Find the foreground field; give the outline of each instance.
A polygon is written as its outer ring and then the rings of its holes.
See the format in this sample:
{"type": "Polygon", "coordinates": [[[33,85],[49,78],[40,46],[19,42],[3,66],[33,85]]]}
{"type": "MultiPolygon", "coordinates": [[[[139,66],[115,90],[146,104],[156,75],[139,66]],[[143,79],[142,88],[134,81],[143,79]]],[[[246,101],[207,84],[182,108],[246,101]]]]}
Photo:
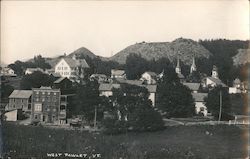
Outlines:
{"type": "Polygon", "coordinates": [[[119,135],[111,136],[100,134],[92,134],[87,132],[52,129],[40,127],[15,125],[10,123],[3,123],[3,131],[4,149],[7,155],[13,158],[29,158],[34,157],[39,158],[43,158],[47,157],[47,153],[59,153],[82,154],[87,154],[88,156],[95,154],[100,154],[101,158],[110,159],[139,159],[182,158],[200,158],[204,159],[209,158],[243,158],[247,156],[246,147],[247,149],[247,139],[245,136],[245,131],[237,127],[224,125],[212,126],[189,126],[167,127],[164,131],[147,133],[130,133],[119,135]]]}

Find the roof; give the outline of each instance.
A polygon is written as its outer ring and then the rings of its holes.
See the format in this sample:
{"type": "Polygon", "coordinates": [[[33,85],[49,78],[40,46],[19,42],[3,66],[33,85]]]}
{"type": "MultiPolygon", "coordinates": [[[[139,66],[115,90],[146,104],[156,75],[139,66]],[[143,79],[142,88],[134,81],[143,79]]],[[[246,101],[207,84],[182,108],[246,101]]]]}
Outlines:
{"type": "Polygon", "coordinates": [[[65,79],[67,79],[67,77],[61,77],[55,81],[53,82],[56,84],[61,82],[65,79]]]}
{"type": "Polygon", "coordinates": [[[111,72],[112,75],[121,76],[125,74],[125,70],[122,70],[112,69],[111,72]]]}
{"type": "Polygon", "coordinates": [[[220,79],[212,77],[206,77],[218,85],[221,85],[223,87],[227,87],[227,85],[223,83],[220,79]]]}
{"type": "Polygon", "coordinates": [[[55,72],[51,73],[52,76],[56,77],[60,77],[62,76],[58,73],[53,73],[55,72]]]}
{"type": "Polygon", "coordinates": [[[14,90],[9,97],[10,98],[28,98],[32,95],[32,91],[30,90],[14,90]]]}
{"type": "Polygon", "coordinates": [[[203,102],[205,97],[207,97],[208,94],[206,93],[192,93],[192,95],[194,99],[195,102],[203,102]]]}
{"type": "Polygon", "coordinates": [[[149,93],[155,93],[157,89],[157,85],[143,85],[141,86],[145,86],[147,89],[149,93]]]}
{"type": "Polygon", "coordinates": [[[156,77],[158,75],[154,72],[150,71],[147,71],[143,73],[143,74],[147,73],[153,77],[156,77]]]}
{"type": "Polygon", "coordinates": [[[99,86],[99,91],[110,91],[114,88],[120,88],[120,84],[116,84],[106,83],[101,83],[99,86]]]}
{"type": "Polygon", "coordinates": [[[131,80],[121,79],[119,78],[114,80],[119,83],[126,83],[132,85],[142,85],[143,83],[143,81],[139,80],[131,80]]]}
{"type": "Polygon", "coordinates": [[[183,79],[185,78],[183,74],[179,73],[177,74],[178,78],[183,79]]]}
{"type": "Polygon", "coordinates": [[[237,77],[234,81],[234,84],[240,84],[241,82],[237,77]]]}
{"type": "Polygon", "coordinates": [[[190,83],[184,82],[183,85],[187,86],[190,90],[194,91],[198,91],[198,90],[200,87],[200,83],[190,83]]]}
{"type": "Polygon", "coordinates": [[[63,58],[70,67],[76,67],[80,66],[84,68],[89,68],[89,65],[87,63],[85,59],[75,60],[71,58],[65,57],[63,58]]]}
{"type": "Polygon", "coordinates": [[[108,77],[104,74],[93,74],[89,77],[93,78],[96,77],[101,77],[106,78],[108,77]]]}
{"type": "Polygon", "coordinates": [[[26,71],[44,71],[40,68],[27,68],[26,71]]]}

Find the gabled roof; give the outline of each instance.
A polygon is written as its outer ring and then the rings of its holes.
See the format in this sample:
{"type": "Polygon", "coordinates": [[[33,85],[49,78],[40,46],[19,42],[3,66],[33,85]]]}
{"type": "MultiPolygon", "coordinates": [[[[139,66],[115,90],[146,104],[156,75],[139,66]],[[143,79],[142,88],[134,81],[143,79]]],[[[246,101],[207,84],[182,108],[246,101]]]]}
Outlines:
{"type": "Polygon", "coordinates": [[[208,94],[206,93],[192,93],[192,95],[194,99],[195,102],[204,102],[204,98],[207,97],[208,94]]]}
{"type": "Polygon", "coordinates": [[[121,76],[125,74],[125,70],[122,70],[112,69],[111,72],[112,75],[121,76]]]}
{"type": "Polygon", "coordinates": [[[80,66],[84,68],[89,68],[89,66],[86,61],[85,59],[75,60],[71,58],[65,57],[63,58],[68,65],[72,68],[80,66]]]}
{"type": "Polygon", "coordinates": [[[179,79],[184,79],[185,78],[183,74],[179,73],[177,75],[179,79]]]}
{"type": "Polygon", "coordinates": [[[30,90],[14,90],[9,97],[10,98],[28,98],[32,95],[32,91],[30,90]]]}
{"type": "Polygon", "coordinates": [[[56,84],[61,82],[65,79],[67,79],[67,77],[61,77],[55,81],[53,82],[56,84]]]}
{"type": "Polygon", "coordinates": [[[212,77],[206,77],[218,85],[222,86],[223,87],[227,87],[227,85],[223,83],[220,79],[212,77]]]}
{"type": "Polygon", "coordinates": [[[27,68],[26,71],[32,71],[30,72],[39,71],[43,72],[44,71],[40,68],[27,68]]]}
{"type": "Polygon", "coordinates": [[[91,78],[98,77],[106,78],[108,77],[104,74],[93,74],[90,76],[91,78]]]}
{"type": "Polygon", "coordinates": [[[99,91],[110,91],[114,88],[118,88],[116,89],[120,88],[120,84],[116,84],[106,83],[101,83],[99,86],[99,91]]]}
{"type": "Polygon", "coordinates": [[[113,80],[118,83],[126,83],[132,85],[142,85],[143,83],[143,81],[139,80],[130,80],[122,79],[118,78],[118,79],[113,80]]]}
{"type": "Polygon", "coordinates": [[[60,77],[62,76],[58,73],[54,73],[54,72],[49,75],[51,75],[55,77],[60,77]]]}
{"type": "Polygon", "coordinates": [[[187,86],[190,90],[194,91],[198,91],[200,87],[200,83],[190,83],[184,82],[183,85],[187,86]]]}

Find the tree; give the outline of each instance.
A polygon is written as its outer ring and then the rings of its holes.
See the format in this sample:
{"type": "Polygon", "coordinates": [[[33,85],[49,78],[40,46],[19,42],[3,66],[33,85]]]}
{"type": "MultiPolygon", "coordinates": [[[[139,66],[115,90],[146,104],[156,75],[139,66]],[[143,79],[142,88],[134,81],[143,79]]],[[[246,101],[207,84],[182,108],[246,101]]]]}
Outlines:
{"type": "Polygon", "coordinates": [[[32,89],[33,88],[38,88],[42,86],[52,86],[54,81],[55,81],[55,78],[47,74],[45,74],[39,71],[37,71],[31,74],[26,75],[22,78],[20,86],[21,86],[21,89],[28,90],[32,89]]]}
{"type": "Polygon", "coordinates": [[[126,62],[125,68],[126,74],[128,79],[136,79],[140,78],[140,77],[144,72],[148,70],[148,61],[145,59],[140,56],[142,55],[132,54],[131,54],[127,57],[126,62]]]}
{"type": "Polygon", "coordinates": [[[221,91],[222,105],[222,120],[223,118],[225,119],[223,115],[229,114],[231,111],[231,103],[229,94],[227,90],[227,88],[220,87],[216,87],[208,93],[208,97],[206,98],[205,99],[207,109],[211,112],[216,119],[218,119],[220,108],[220,93],[221,91]]]}
{"type": "Polygon", "coordinates": [[[169,73],[164,74],[163,78],[159,83],[157,89],[157,106],[162,112],[166,117],[192,117],[195,111],[194,101],[191,94],[191,91],[186,87],[179,82],[177,75],[174,71],[170,69],[169,71],[165,71],[169,73]]]}
{"type": "MultiPolygon", "coordinates": [[[[146,88],[134,85],[124,84],[122,84],[120,89],[113,89],[113,95],[111,98],[113,104],[113,108],[110,113],[114,115],[115,116],[111,119],[105,119],[104,121],[104,125],[106,129],[107,129],[111,128],[113,131],[122,132],[130,128],[130,130],[135,131],[155,131],[163,128],[164,124],[161,115],[152,108],[152,104],[150,100],[148,98],[149,94],[146,88]]],[[[108,132],[112,132],[111,130],[107,130],[108,132]]]]}
{"type": "Polygon", "coordinates": [[[47,63],[46,63],[45,59],[40,55],[36,55],[38,56],[34,56],[34,63],[36,66],[36,67],[44,69],[49,69],[52,67],[47,63]]]}
{"type": "Polygon", "coordinates": [[[79,84],[77,89],[76,94],[74,101],[75,101],[72,105],[72,106],[70,110],[71,111],[73,115],[83,115],[86,121],[90,122],[89,123],[93,122],[95,113],[95,108],[97,111],[97,120],[100,121],[103,117],[104,108],[106,104],[109,101],[104,97],[100,97],[98,87],[99,89],[99,84],[95,81],[91,81],[87,80],[86,83],[87,84],[81,85],[79,84]]]}

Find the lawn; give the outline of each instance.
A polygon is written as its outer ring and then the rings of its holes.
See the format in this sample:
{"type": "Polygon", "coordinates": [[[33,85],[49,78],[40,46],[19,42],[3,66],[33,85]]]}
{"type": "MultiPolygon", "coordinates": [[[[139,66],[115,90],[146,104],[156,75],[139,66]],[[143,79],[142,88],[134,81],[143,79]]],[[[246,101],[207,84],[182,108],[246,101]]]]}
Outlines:
{"type": "Polygon", "coordinates": [[[245,131],[237,127],[225,125],[211,126],[206,125],[202,126],[183,126],[167,127],[164,131],[140,133],[129,133],[120,135],[112,136],[100,134],[94,134],[86,132],[58,129],[53,129],[41,127],[16,125],[11,123],[3,123],[4,149],[7,154],[13,158],[28,158],[32,157],[41,158],[45,158],[48,153],[63,153],[86,154],[101,154],[101,158],[108,159],[135,159],[182,158],[200,158],[204,159],[213,158],[241,158],[246,157],[246,151],[244,151],[247,146],[247,140],[244,136],[245,131]]]}

